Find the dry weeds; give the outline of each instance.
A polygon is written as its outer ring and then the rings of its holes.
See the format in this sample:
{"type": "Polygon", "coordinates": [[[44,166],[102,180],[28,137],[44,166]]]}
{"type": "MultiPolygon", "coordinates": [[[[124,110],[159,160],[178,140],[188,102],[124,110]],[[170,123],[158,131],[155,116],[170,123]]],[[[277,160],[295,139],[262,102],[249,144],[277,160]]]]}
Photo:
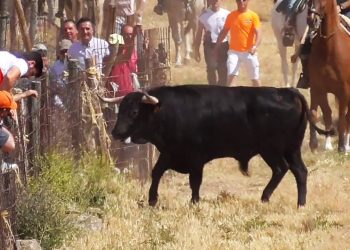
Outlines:
{"type": "MultiPolygon", "coordinates": [[[[67,244],[66,249],[277,249],[350,249],[350,179],[349,156],[339,155],[335,152],[328,153],[322,151],[312,154],[308,148],[308,134],[303,145],[303,158],[309,170],[307,205],[301,209],[296,208],[297,197],[295,181],[291,173],[287,174],[271,198],[270,204],[262,204],[259,200],[263,189],[271,176],[271,172],[265,163],[257,156],[250,163],[251,177],[245,177],[240,174],[237,163],[230,159],[217,160],[208,164],[204,170],[204,178],[201,190],[202,201],[196,206],[189,205],[190,191],[187,175],[172,173],[168,174],[162,179],[159,190],[159,203],[156,208],[148,207],[147,202],[149,182],[144,187],[134,180],[122,181],[117,176],[115,182],[110,184],[111,195],[107,198],[106,207],[108,213],[104,219],[104,226],[101,231],[88,233],[67,244]]],[[[259,49],[262,77],[263,86],[279,86],[282,79],[279,58],[274,38],[268,21],[273,0],[251,1],[251,8],[259,13],[264,21],[263,26],[264,41],[259,49]]],[[[199,64],[193,62],[187,67],[172,69],[174,84],[195,83],[205,83],[205,72],[204,61],[199,64]]],[[[151,11],[156,0],[148,1],[147,14],[144,19],[147,28],[149,27],[167,23],[165,17],[158,18],[151,11]]],[[[239,78],[239,85],[250,85],[244,73],[239,78]]],[[[227,0],[223,3],[232,10],[234,2],[227,0]]],[[[308,91],[303,92],[308,98],[308,91]]]]}

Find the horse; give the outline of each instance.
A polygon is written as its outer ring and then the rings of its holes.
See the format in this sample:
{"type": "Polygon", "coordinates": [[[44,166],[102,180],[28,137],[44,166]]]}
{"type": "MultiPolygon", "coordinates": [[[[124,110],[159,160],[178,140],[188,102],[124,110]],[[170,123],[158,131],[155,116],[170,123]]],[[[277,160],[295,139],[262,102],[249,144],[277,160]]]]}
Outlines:
{"type": "MultiPolygon", "coordinates": [[[[287,47],[284,46],[282,41],[283,39],[283,32],[285,21],[285,14],[276,11],[277,6],[284,0],[277,0],[274,4],[271,15],[271,25],[276,39],[281,60],[281,65],[284,85],[288,87],[290,86],[294,86],[297,72],[299,59],[292,63],[292,74],[291,76],[292,78],[290,83],[288,78],[289,74],[289,65],[287,55],[287,47]]],[[[296,26],[294,30],[293,29],[294,35],[294,55],[298,51],[302,37],[306,29],[307,25],[306,19],[307,17],[307,8],[304,8],[301,13],[298,13],[296,17],[296,23],[295,21],[296,26]]]]}
{"type": "Polygon", "coordinates": [[[175,66],[182,66],[182,53],[181,48],[183,41],[185,50],[184,59],[184,63],[188,63],[191,58],[192,47],[191,36],[193,40],[196,32],[198,21],[198,16],[206,6],[206,0],[189,0],[185,1],[181,0],[165,0],[164,3],[165,9],[167,13],[169,25],[171,30],[173,40],[175,44],[175,66]],[[190,9],[186,8],[185,2],[188,2],[190,9]],[[184,22],[188,23],[185,29],[184,22]]]}
{"type": "MultiPolygon", "coordinates": [[[[313,6],[309,8],[310,10],[310,19],[318,19],[319,23],[315,21],[311,23],[319,24],[316,30],[316,35],[312,41],[311,51],[309,57],[308,69],[309,73],[310,93],[311,98],[310,109],[315,114],[319,105],[323,114],[326,129],[330,129],[332,125],[332,111],[327,99],[327,93],[332,93],[338,101],[338,118],[338,152],[345,152],[350,150],[349,144],[350,108],[350,70],[348,66],[350,59],[350,37],[345,30],[341,28],[340,19],[337,8],[336,0],[310,0],[313,6]]],[[[309,145],[312,150],[316,149],[318,144],[315,130],[310,127],[310,140],[309,145]]]]}

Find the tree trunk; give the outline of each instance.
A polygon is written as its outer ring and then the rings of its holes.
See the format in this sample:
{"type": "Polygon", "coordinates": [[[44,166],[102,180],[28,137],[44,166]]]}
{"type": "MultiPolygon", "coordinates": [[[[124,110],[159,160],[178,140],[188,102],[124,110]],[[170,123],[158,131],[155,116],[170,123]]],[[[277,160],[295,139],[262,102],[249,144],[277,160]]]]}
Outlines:
{"type": "Polygon", "coordinates": [[[9,13],[8,0],[1,0],[0,3],[0,49],[5,49],[6,47],[6,36],[9,19],[9,13]]]}

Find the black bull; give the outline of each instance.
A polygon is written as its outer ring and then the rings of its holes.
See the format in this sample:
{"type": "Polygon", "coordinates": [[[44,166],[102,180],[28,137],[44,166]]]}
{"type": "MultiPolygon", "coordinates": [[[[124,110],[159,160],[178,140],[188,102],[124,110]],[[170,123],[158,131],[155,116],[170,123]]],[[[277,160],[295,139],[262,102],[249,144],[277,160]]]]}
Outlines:
{"type": "MultiPolygon", "coordinates": [[[[231,87],[188,85],[171,87],[163,87],[152,89],[147,94],[139,92],[130,93],[121,101],[117,122],[112,132],[113,138],[123,140],[130,137],[133,142],[139,144],[149,142],[155,145],[160,152],[160,156],[152,171],[152,182],[149,192],[149,205],[155,205],[157,201],[159,180],[167,169],[172,169],[183,174],[189,174],[189,180],[192,193],[192,202],[199,202],[199,190],[201,184],[204,164],[214,159],[225,157],[232,157],[239,161],[240,170],[244,175],[248,175],[248,161],[258,153],[272,169],[272,177],[263,192],[261,200],[266,203],[275,189],[289,168],[296,179],[298,194],[298,206],[304,205],[306,201],[307,183],[307,170],[301,156],[301,146],[308,121],[315,126],[310,120],[309,108],[305,99],[298,90],[292,88],[252,87],[231,87]]],[[[317,128],[318,132],[329,135],[332,131],[323,131],[317,128]]]]}

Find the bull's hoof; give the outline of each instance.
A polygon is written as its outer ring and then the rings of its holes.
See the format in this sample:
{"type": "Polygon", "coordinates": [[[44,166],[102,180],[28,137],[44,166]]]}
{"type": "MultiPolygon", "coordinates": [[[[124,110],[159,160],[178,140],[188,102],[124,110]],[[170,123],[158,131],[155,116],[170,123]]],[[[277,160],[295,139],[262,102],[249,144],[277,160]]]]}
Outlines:
{"type": "Polygon", "coordinates": [[[196,204],[200,202],[198,201],[201,199],[197,198],[192,198],[191,201],[192,204],[196,204]]]}
{"type": "Polygon", "coordinates": [[[155,200],[150,200],[148,201],[149,205],[150,206],[154,207],[156,205],[157,201],[157,199],[153,199],[155,200]]]}

